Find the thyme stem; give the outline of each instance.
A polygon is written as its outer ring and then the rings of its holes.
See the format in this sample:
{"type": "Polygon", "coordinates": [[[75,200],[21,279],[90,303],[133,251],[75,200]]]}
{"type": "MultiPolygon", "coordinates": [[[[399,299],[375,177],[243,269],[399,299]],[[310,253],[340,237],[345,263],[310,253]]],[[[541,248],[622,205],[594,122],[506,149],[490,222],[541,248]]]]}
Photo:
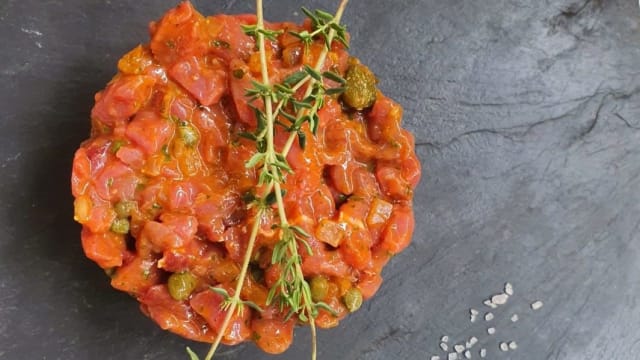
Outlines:
{"type": "MultiPolygon", "coordinates": [[[[264,201],[274,189],[274,194],[282,233],[288,232],[288,236],[284,236],[280,241],[285,241],[284,247],[286,256],[291,260],[294,279],[284,279],[284,284],[294,291],[299,291],[301,295],[301,304],[290,304],[291,310],[299,315],[300,319],[307,319],[311,328],[312,353],[311,359],[316,360],[317,354],[317,338],[315,320],[317,310],[309,291],[309,285],[305,280],[298,248],[297,239],[292,232],[295,227],[289,225],[285,209],[281,184],[283,179],[281,162],[285,160],[298,133],[297,131],[292,131],[280,153],[276,152],[274,140],[275,132],[275,120],[285,104],[285,100],[278,101],[274,109],[274,103],[277,99],[270,95],[262,95],[264,110],[266,150],[262,162],[263,169],[269,177],[260,199],[264,201]]],[[[239,305],[244,306],[240,294],[245,281],[256,240],[262,220],[263,214],[266,208],[260,207],[256,213],[241,270],[239,274],[233,295],[227,299],[229,304],[223,323],[204,360],[212,359],[239,305]]],[[[265,43],[265,34],[269,34],[264,25],[263,4],[262,0],[256,0],[257,21],[254,35],[257,41],[260,59],[262,84],[260,84],[263,89],[271,89],[271,84],[269,76],[265,43]]],[[[327,23],[320,28],[313,32],[312,37],[324,32],[327,46],[323,48],[313,69],[318,72],[322,69],[330,50],[330,45],[336,35],[336,30],[327,23]],[[325,32],[330,27],[329,33],[325,32]]],[[[315,83],[320,81],[308,74],[290,88],[294,92],[307,85],[304,98],[308,97],[313,93],[315,83]]],[[[348,0],[342,0],[331,23],[339,24],[348,0]]],[[[298,119],[305,115],[310,109],[301,108],[295,113],[298,119]]],[[[316,103],[315,112],[322,104],[316,103]]]]}
{"type": "Polygon", "coordinates": [[[205,358],[205,360],[211,360],[217,349],[228,326],[237,306],[240,302],[240,293],[246,277],[249,266],[251,256],[254,247],[264,210],[259,209],[254,222],[251,232],[241,271],[239,275],[231,303],[230,308],[228,309],[221,327],[220,330],[216,336],[215,340],[205,358]]]}

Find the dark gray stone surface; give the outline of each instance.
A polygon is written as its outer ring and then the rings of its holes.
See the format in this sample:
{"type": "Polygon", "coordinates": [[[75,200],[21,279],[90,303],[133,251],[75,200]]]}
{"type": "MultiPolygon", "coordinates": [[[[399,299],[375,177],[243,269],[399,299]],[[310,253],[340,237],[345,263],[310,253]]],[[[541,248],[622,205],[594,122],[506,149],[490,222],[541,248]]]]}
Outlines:
{"type": "MultiPolygon", "coordinates": [[[[475,334],[493,359],[636,359],[640,357],[640,205],[640,10],[635,0],[434,0],[376,1],[352,0],[345,19],[353,34],[353,51],[379,74],[382,89],[405,106],[405,125],[415,132],[425,174],[416,197],[417,230],[411,248],[394,259],[385,272],[385,283],[376,297],[336,329],[319,332],[320,359],[427,359],[438,352],[439,336],[449,334],[456,343],[475,334]],[[514,283],[516,294],[505,307],[495,310],[497,335],[488,337],[484,321],[468,322],[468,308],[483,310],[482,300],[500,290],[505,280],[514,283]],[[501,354],[496,345],[505,339],[518,341],[518,351],[501,354]],[[529,311],[528,304],[539,298],[546,304],[539,312],[529,311]],[[507,318],[516,311],[521,319],[513,325],[507,318]]],[[[0,260],[0,359],[185,359],[185,340],[161,331],[138,311],[136,301],[111,289],[101,271],[81,254],[78,225],[73,223],[68,181],[73,150],[87,134],[92,97],[113,75],[117,59],[136,44],[147,41],[146,23],[176,4],[172,1],[0,0],[0,260]]],[[[252,1],[196,1],[202,12],[253,12],[252,1]]],[[[295,18],[293,1],[267,1],[267,17],[276,20],[295,18]]],[[[298,329],[294,345],[281,359],[307,359],[309,332],[298,329]]],[[[273,359],[248,345],[230,351],[220,359],[273,359]]],[[[334,1],[305,1],[308,7],[335,8],[334,1]]]]}

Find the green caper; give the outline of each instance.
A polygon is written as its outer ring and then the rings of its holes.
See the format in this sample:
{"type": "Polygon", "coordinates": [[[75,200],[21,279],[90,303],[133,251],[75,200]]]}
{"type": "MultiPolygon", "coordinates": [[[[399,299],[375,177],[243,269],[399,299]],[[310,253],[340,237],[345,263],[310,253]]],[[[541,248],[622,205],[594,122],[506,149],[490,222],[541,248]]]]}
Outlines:
{"type": "Polygon", "coordinates": [[[317,302],[322,301],[326,298],[328,292],[329,286],[329,282],[326,277],[319,275],[312,278],[310,284],[311,296],[313,300],[317,302]]]}
{"type": "Polygon", "coordinates": [[[377,90],[376,86],[377,80],[374,74],[366,66],[356,62],[353,62],[347,71],[345,78],[345,89],[342,97],[345,104],[354,109],[361,110],[372,106],[375,102],[377,94],[377,90]]]}
{"type": "Polygon", "coordinates": [[[121,201],[117,203],[116,203],[114,207],[114,210],[119,218],[126,218],[130,216],[131,212],[135,207],[136,206],[135,202],[129,201],[121,201]]]}
{"type": "Polygon", "coordinates": [[[112,223],[110,230],[115,233],[120,234],[126,234],[129,232],[130,226],[129,222],[127,219],[117,218],[112,223]]]}
{"type": "Polygon", "coordinates": [[[193,146],[197,144],[198,140],[198,135],[195,129],[187,124],[185,123],[178,127],[178,132],[183,141],[185,145],[189,146],[193,146]]]}
{"type": "Polygon", "coordinates": [[[195,276],[188,272],[182,272],[180,273],[174,273],[169,277],[167,285],[170,295],[176,300],[181,301],[187,299],[192,292],[195,288],[197,283],[195,276]]]}
{"type": "Polygon", "coordinates": [[[349,312],[354,312],[358,310],[361,306],[363,301],[362,293],[356,288],[352,288],[347,291],[343,297],[343,302],[347,308],[349,312]]]}

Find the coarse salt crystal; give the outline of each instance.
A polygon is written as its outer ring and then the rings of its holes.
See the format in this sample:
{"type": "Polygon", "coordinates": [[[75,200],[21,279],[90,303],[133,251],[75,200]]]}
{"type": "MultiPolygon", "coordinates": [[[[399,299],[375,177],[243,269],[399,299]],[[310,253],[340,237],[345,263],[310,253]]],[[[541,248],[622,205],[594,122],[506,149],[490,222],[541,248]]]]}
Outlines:
{"type": "Polygon", "coordinates": [[[497,294],[493,296],[492,295],[491,301],[493,304],[500,305],[505,305],[508,299],[508,295],[503,293],[504,294],[497,294]]]}
{"type": "Polygon", "coordinates": [[[492,335],[496,333],[496,329],[493,327],[491,327],[487,329],[487,333],[490,335],[492,335]]]}
{"type": "Polygon", "coordinates": [[[489,321],[493,320],[494,316],[491,312],[487,312],[489,313],[486,313],[484,317],[485,321],[489,321]]]}
{"type": "Polygon", "coordinates": [[[510,343],[509,341],[508,347],[512,350],[518,349],[516,348],[518,347],[516,342],[515,341],[511,341],[510,343]]]}
{"type": "Polygon", "coordinates": [[[465,347],[464,346],[460,344],[456,344],[454,347],[455,351],[458,353],[462,353],[465,349],[465,347]]]}
{"type": "Polygon", "coordinates": [[[513,287],[511,283],[507,282],[505,285],[504,291],[507,295],[512,296],[514,294],[513,289],[513,287]]]}
{"type": "Polygon", "coordinates": [[[483,304],[489,307],[494,309],[497,308],[497,305],[493,303],[490,299],[488,299],[484,301],[483,304]]]}
{"type": "Polygon", "coordinates": [[[440,348],[444,351],[446,351],[444,352],[448,351],[448,345],[445,343],[440,343],[440,348]]]}
{"type": "Polygon", "coordinates": [[[467,349],[464,353],[465,358],[467,359],[471,359],[471,352],[468,350],[467,349]]]}
{"type": "Polygon", "coordinates": [[[481,358],[485,358],[487,353],[486,349],[482,348],[481,350],[480,348],[479,354],[481,358]]]}
{"type": "Polygon", "coordinates": [[[448,360],[457,360],[458,358],[457,353],[449,353],[448,356],[448,360]]]}
{"type": "Polygon", "coordinates": [[[474,309],[470,309],[470,314],[473,315],[478,315],[479,313],[479,311],[474,309]]]}
{"type": "Polygon", "coordinates": [[[517,322],[519,320],[519,316],[517,314],[513,314],[511,317],[511,321],[513,322],[517,322]]]}
{"type": "Polygon", "coordinates": [[[449,341],[449,337],[446,335],[445,335],[441,337],[441,342],[445,343],[449,341]]]}
{"type": "Polygon", "coordinates": [[[437,356],[431,356],[430,360],[440,360],[440,357],[436,355],[437,356]]]}
{"type": "Polygon", "coordinates": [[[538,310],[543,307],[543,302],[539,300],[531,304],[531,309],[535,311],[536,310],[538,310]]]}
{"type": "Polygon", "coordinates": [[[501,342],[499,346],[500,350],[504,352],[505,352],[509,350],[509,348],[507,344],[508,343],[502,342],[501,342]]]}
{"type": "Polygon", "coordinates": [[[473,347],[478,341],[478,339],[474,336],[473,335],[466,343],[466,347],[469,348],[473,347]]]}

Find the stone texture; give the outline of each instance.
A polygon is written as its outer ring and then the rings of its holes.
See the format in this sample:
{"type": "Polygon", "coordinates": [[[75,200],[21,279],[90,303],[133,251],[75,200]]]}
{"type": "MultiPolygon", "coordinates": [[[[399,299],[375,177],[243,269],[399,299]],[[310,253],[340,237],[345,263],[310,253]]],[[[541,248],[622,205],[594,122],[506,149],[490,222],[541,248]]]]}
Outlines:
{"type": "MultiPolygon", "coordinates": [[[[495,354],[499,339],[487,337],[483,322],[469,323],[468,308],[484,309],[482,302],[511,281],[518,291],[495,312],[498,331],[518,342],[517,358],[525,360],[559,359],[582,360],[635,358],[640,348],[640,306],[636,299],[640,289],[640,45],[638,3],[625,0],[455,0],[351,1],[345,19],[353,35],[352,50],[379,75],[381,88],[405,106],[405,125],[414,132],[424,171],[415,202],[417,227],[411,248],[393,260],[384,273],[385,281],[378,295],[338,328],[319,333],[319,359],[416,359],[439,353],[438,342],[444,333],[455,343],[475,335],[491,357],[506,359],[507,354],[495,354]],[[538,298],[546,305],[534,314],[527,306],[538,298]],[[514,324],[508,318],[517,311],[521,320],[514,324]]],[[[176,3],[168,0],[119,1],[75,0],[62,1],[4,0],[0,5],[0,95],[0,343],[0,359],[186,359],[184,340],[160,330],[140,313],[134,300],[109,288],[105,275],[81,253],[78,225],[73,223],[69,176],[73,151],[89,130],[88,116],[94,94],[114,75],[117,58],[138,43],[147,41],[146,24],[176,3]]],[[[201,12],[253,12],[251,1],[197,1],[201,12]]],[[[297,19],[295,1],[268,1],[266,13],[271,20],[297,19]]],[[[300,359],[308,356],[309,332],[300,328],[292,348],[279,358],[300,359]]],[[[273,359],[249,345],[228,350],[221,359],[273,359]]],[[[305,6],[333,9],[338,1],[306,1],[305,6]]],[[[190,344],[202,353],[205,346],[190,344]]]]}

